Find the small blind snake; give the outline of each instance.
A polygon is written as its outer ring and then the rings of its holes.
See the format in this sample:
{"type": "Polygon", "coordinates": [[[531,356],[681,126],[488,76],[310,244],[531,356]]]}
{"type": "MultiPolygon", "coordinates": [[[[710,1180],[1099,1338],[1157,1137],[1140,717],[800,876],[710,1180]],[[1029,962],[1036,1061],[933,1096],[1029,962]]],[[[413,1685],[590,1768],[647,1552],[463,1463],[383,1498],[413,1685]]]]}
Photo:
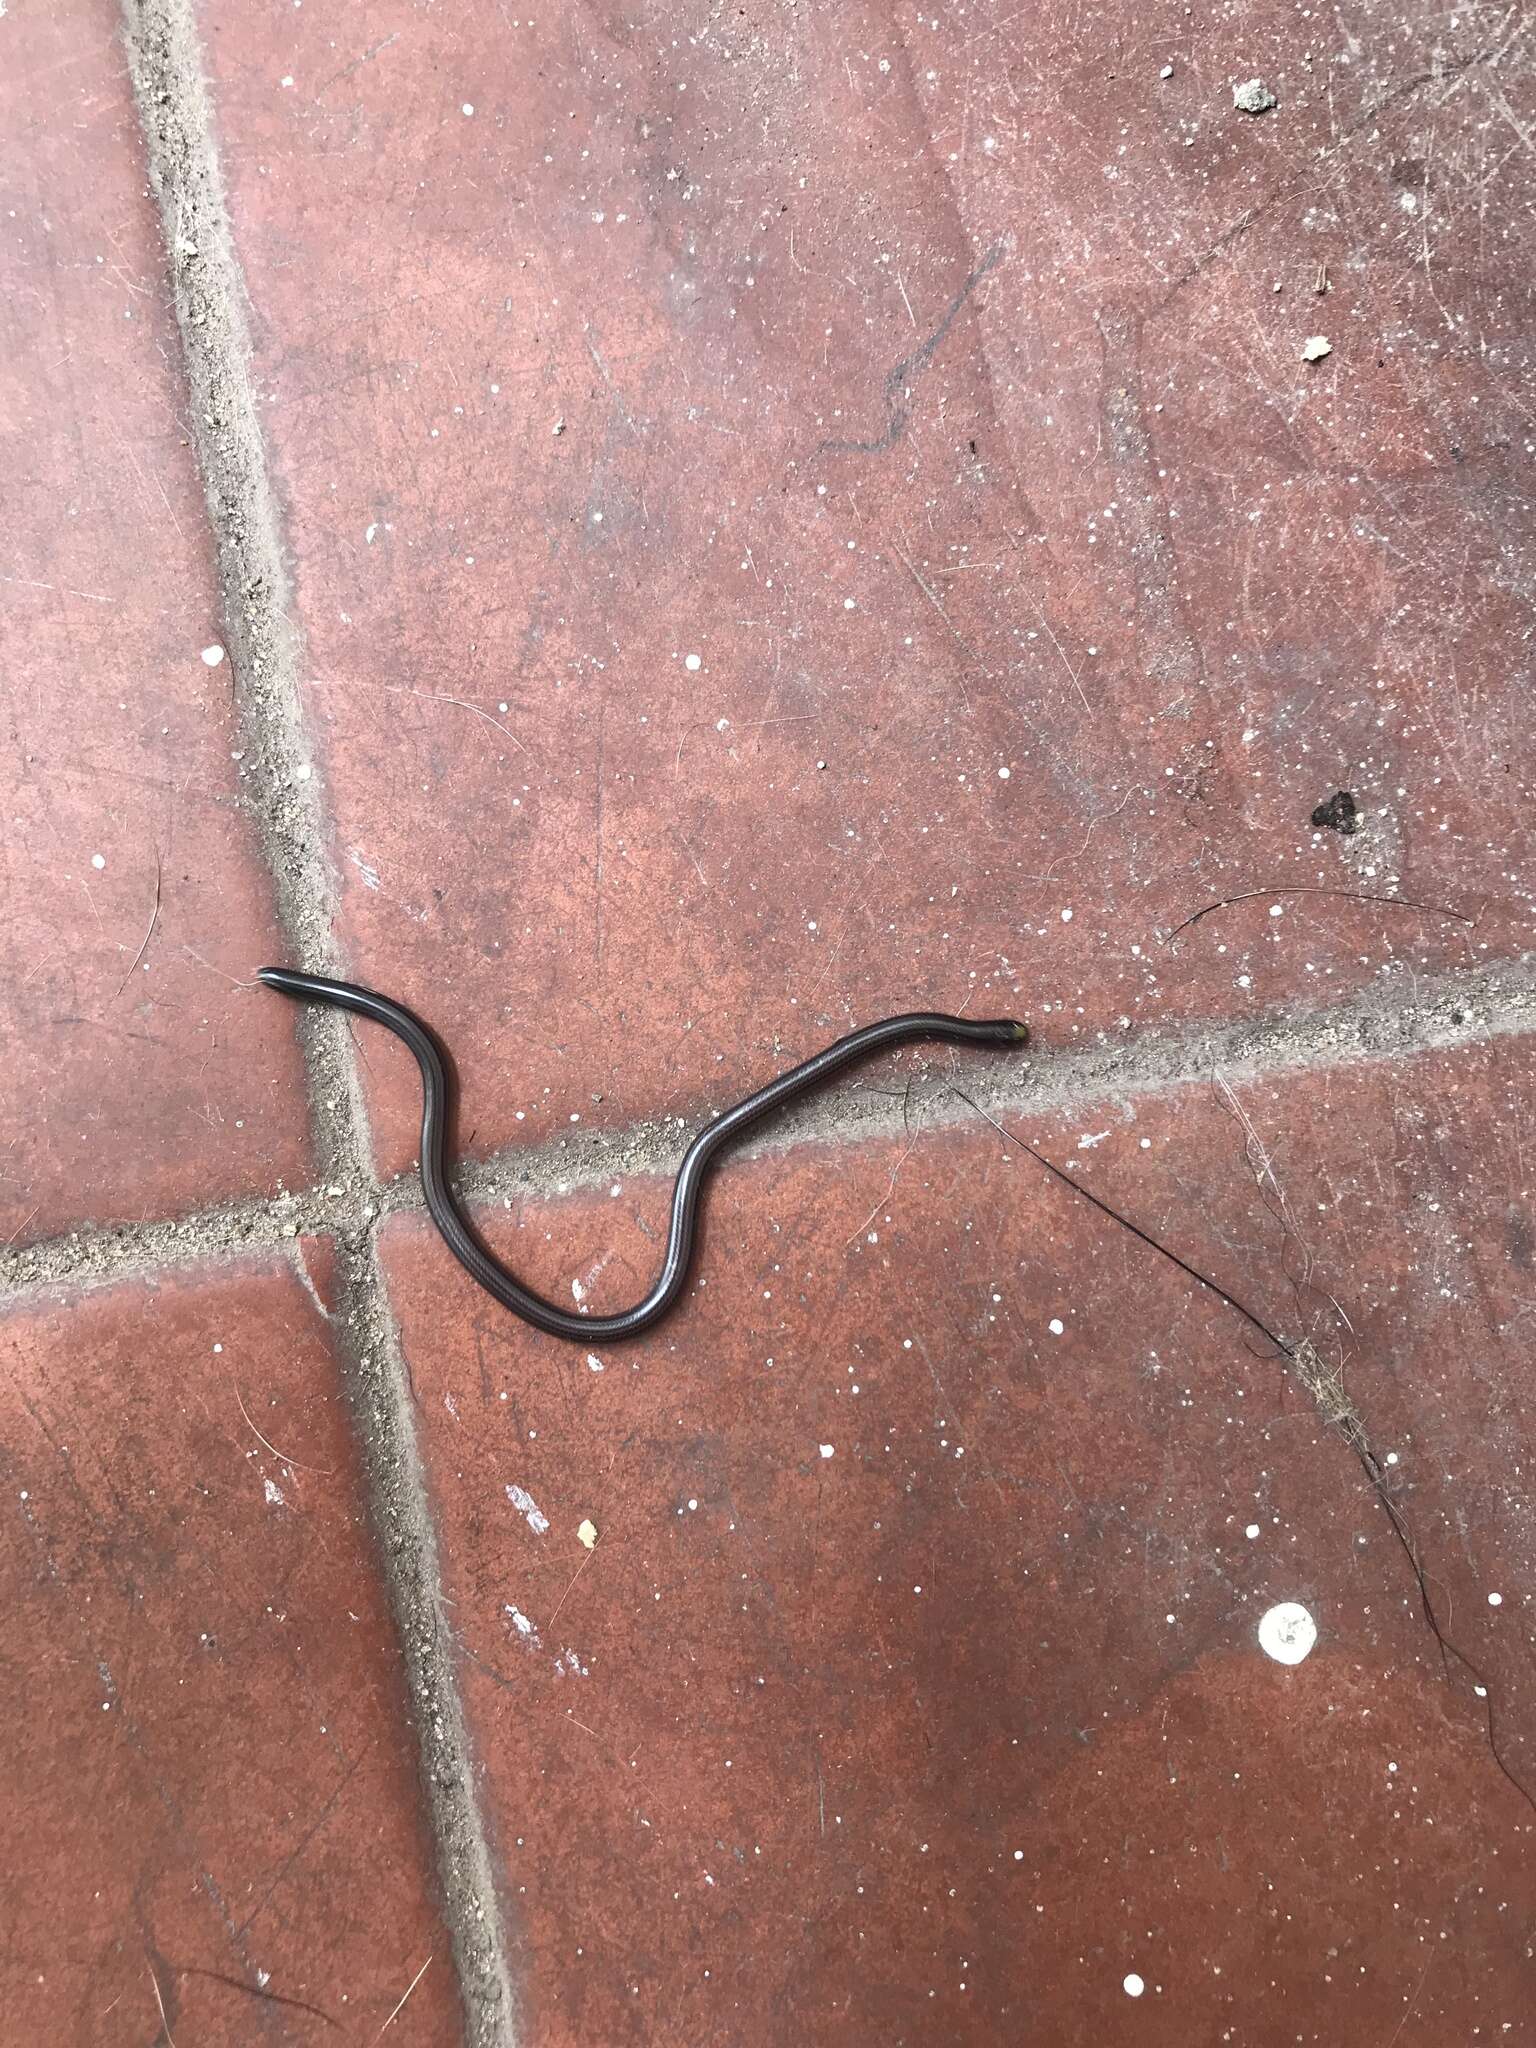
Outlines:
{"type": "Polygon", "coordinates": [[[450,1184],[444,1158],[449,1095],[448,1070],[443,1050],[429,1028],[403,1005],[356,984],[270,966],[257,971],[261,983],[299,1001],[325,1003],[366,1017],[394,1032],[414,1054],[422,1080],[421,1177],[428,1213],[450,1250],[472,1277],[500,1303],[539,1330],[562,1339],[586,1344],[632,1337],[654,1326],[674,1307],[686,1285],[703,1190],[716,1156],[749,1126],[868,1054],[917,1040],[942,1040],[964,1045],[1021,1046],[1028,1042],[1028,1027],[1012,1020],[974,1021],[940,1013],[913,1013],[890,1017],[850,1033],[719,1114],[688,1146],[674,1184],[668,1240],[660,1272],[647,1294],[629,1309],[605,1315],[584,1315],[563,1310],[525,1286],[485,1248],[450,1184]]]}

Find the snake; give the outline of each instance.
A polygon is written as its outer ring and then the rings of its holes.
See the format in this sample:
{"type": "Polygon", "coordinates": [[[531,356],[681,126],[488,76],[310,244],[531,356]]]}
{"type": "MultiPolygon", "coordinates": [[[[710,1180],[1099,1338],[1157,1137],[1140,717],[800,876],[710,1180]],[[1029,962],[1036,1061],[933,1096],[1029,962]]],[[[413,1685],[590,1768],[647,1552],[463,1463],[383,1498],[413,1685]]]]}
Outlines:
{"type": "Polygon", "coordinates": [[[668,1236],[660,1271],[647,1293],[631,1307],[602,1315],[566,1311],[525,1285],[485,1246],[452,1186],[445,1156],[450,1098],[448,1056],[432,1030],[406,1006],[363,986],[288,968],[266,967],[257,971],[260,983],[299,1002],[326,1005],[361,1016],[388,1029],[410,1049],[419,1069],[423,1097],[419,1172],[428,1215],[451,1252],[473,1279],[502,1306],[549,1336],[588,1345],[631,1338],[654,1327],[674,1308],[686,1287],[696,1243],[700,1207],[709,1176],[721,1152],[754,1124],[821,1085],[848,1066],[875,1053],[917,1041],[940,1041],[967,1046],[1026,1046],[1029,1027],[1011,1019],[973,1020],[937,1012],[915,1012],[888,1017],[849,1033],[716,1115],[692,1140],[684,1154],[673,1187],[668,1236]]]}

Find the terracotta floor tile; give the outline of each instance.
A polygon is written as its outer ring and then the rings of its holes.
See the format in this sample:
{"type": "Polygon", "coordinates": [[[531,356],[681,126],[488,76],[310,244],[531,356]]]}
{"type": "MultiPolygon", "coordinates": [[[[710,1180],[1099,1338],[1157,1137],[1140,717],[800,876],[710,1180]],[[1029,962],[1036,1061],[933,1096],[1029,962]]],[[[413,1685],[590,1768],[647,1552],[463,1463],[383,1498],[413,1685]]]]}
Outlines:
{"type": "MultiPolygon", "coordinates": [[[[913,1005],[1063,1006],[1084,1031],[1249,1007],[1529,945],[1530,780],[1522,749],[1533,515],[1521,488],[1529,280],[1518,242],[1532,171],[1501,111],[1525,86],[1440,13],[1354,9],[1379,58],[1355,64],[1345,29],[1252,4],[1212,28],[1172,6],[1045,24],[1003,5],[902,23],[858,3],[728,18],[713,10],[548,10],[530,19],[307,1],[301,10],[204,9],[239,252],[258,312],[260,384],[294,552],[312,723],[335,816],[345,944],[358,975],[423,1004],[465,1057],[478,1147],[734,1097],[778,1040],[805,1049],[846,1022],[913,1005]],[[1267,893],[1280,886],[1400,895],[1479,918],[1475,928],[1432,912],[1267,893]],[[1341,787],[1358,795],[1361,832],[1314,830],[1311,812],[1341,787]],[[1268,115],[1237,112],[1231,88],[1262,64],[1280,97],[1268,115]],[[1158,937],[1208,901],[1263,888],[1166,948],[1158,937]],[[1302,342],[1326,328],[1334,353],[1307,365],[1302,342]]],[[[413,1146],[412,1074],[388,1046],[369,1052],[391,1165],[413,1146]]]]}
{"type": "MultiPolygon", "coordinates": [[[[1355,1456],[1242,1319],[983,1125],[894,1145],[801,1150],[729,1169],[713,1201],[699,1288],[653,1340],[586,1353],[533,1336],[470,1285],[418,1217],[391,1222],[386,1247],[440,1519],[470,1707],[535,2043],[852,2042],[1387,2042],[1398,2048],[1523,2038],[1534,1814],[1494,1763],[1470,1672],[1440,1663],[1405,1555],[1355,1456]],[[1290,1666],[1260,1648],[1261,1616],[1294,1601],[1314,1619],[1316,1648],[1290,1666]]],[[[1345,1387],[1424,1557],[1447,1633],[1490,1687],[1501,1755],[1528,1788],[1536,1782],[1530,1627],[1535,1561],[1523,1474],[1534,1419],[1526,1360],[1531,1229],[1524,1114],[1529,1044],[1396,1067],[1211,1087],[1028,1125],[1023,1135],[1283,1331],[1345,1367],[1345,1387]]],[[[494,1216],[494,1242],[563,1300],[578,1279],[595,1309],[629,1298],[656,1260],[663,1189],[644,1181],[494,1216]]]]}
{"type": "Polygon", "coordinates": [[[250,834],[240,817],[228,664],[206,665],[219,643],[218,603],[163,278],[163,254],[112,5],[70,0],[62,6],[10,10],[0,82],[0,459],[7,481],[6,537],[0,549],[0,616],[8,648],[0,789],[5,845],[0,891],[7,955],[0,1018],[9,1063],[0,1126],[0,1241],[44,1237],[79,1221],[161,1214],[305,1173],[300,1074],[287,1019],[234,986],[274,947],[268,894],[250,834]]]}
{"type": "Polygon", "coordinates": [[[372,1558],[343,1401],[319,1306],[331,1288],[327,1248],[310,1241],[285,1265],[221,1267],[10,1310],[0,1325],[6,1524],[0,1555],[6,1628],[0,1656],[0,1714],[6,1733],[0,1818],[8,1885],[0,1990],[7,2039],[42,2044],[226,2044],[370,2041],[422,1962],[436,1958],[401,2018],[398,2038],[443,2048],[459,2039],[456,1994],[435,1892],[392,1629],[372,1558]]]}

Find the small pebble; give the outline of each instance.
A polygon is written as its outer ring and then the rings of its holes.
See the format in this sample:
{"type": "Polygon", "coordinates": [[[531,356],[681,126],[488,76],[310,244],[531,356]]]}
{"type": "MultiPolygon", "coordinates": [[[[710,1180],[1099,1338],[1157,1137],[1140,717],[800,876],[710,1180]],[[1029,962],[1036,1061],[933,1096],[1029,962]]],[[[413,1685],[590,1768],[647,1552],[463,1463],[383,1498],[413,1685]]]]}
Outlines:
{"type": "Polygon", "coordinates": [[[1252,115],[1258,115],[1274,108],[1277,103],[1276,97],[1260,78],[1256,77],[1234,85],[1233,92],[1234,108],[1252,115]]]}
{"type": "Polygon", "coordinates": [[[1332,353],[1332,345],[1326,337],[1318,335],[1307,338],[1302,351],[1303,360],[1309,363],[1320,361],[1332,353]]]}

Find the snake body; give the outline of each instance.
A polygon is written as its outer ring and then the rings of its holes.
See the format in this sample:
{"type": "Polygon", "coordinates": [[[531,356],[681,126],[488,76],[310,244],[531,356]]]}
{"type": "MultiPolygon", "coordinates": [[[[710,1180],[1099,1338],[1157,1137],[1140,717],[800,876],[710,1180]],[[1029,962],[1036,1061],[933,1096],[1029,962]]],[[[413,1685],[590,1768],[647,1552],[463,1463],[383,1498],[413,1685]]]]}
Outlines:
{"type": "Polygon", "coordinates": [[[523,1284],[484,1246],[450,1183],[445,1158],[449,1094],[448,1069],[443,1049],[429,1028],[405,1006],[362,986],[290,969],[260,968],[260,982],[300,1002],[329,1004],[383,1025],[408,1046],[417,1061],[424,1093],[419,1163],[426,1206],[435,1226],[458,1261],[493,1298],[534,1327],[558,1338],[588,1344],[632,1337],[654,1326],[674,1307],[686,1286],[705,1184],[717,1156],[750,1125],[821,1084],[848,1065],[875,1052],[919,1040],[940,1040],[963,1045],[1020,1047],[1028,1041],[1028,1027],[1012,1020],[973,1021],[941,1013],[911,1013],[887,1018],[850,1033],[719,1114],[688,1146],[674,1184],[668,1240],[660,1272],[647,1294],[628,1309],[600,1316],[567,1312],[523,1284]]]}

